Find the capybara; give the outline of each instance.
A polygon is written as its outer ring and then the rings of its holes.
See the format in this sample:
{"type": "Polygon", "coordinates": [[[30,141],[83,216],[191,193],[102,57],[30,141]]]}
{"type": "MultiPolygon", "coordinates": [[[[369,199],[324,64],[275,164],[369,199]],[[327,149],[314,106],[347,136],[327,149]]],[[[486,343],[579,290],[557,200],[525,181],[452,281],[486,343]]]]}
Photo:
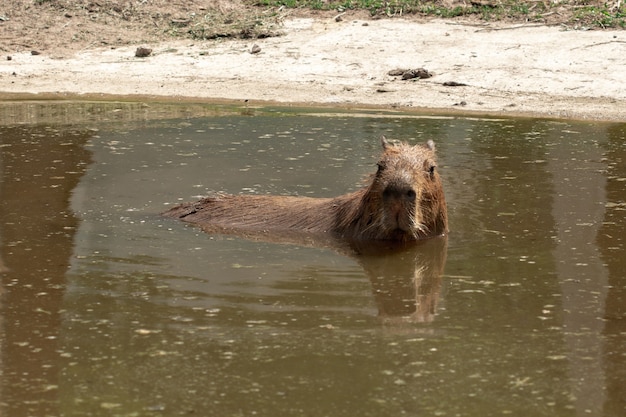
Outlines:
{"type": "Polygon", "coordinates": [[[435,142],[431,141],[424,145],[393,144],[381,137],[383,152],[377,164],[377,172],[370,177],[369,185],[357,191],[333,198],[316,198],[289,196],[219,195],[178,205],[165,212],[164,215],[202,226],[206,230],[231,234],[281,234],[297,232],[318,235],[327,234],[333,237],[353,241],[386,241],[409,242],[446,234],[448,229],[446,204],[441,179],[436,168],[435,142]]]}

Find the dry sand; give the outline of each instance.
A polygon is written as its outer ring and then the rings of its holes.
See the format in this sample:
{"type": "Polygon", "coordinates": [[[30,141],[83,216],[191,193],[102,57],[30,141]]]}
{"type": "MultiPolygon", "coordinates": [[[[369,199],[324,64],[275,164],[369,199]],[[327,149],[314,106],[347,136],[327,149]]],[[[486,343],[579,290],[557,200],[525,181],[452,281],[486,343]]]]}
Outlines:
{"type": "Polygon", "coordinates": [[[272,103],[408,109],[435,109],[447,112],[544,116],[544,117],[626,121],[626,31],[569,31],[557,26],[488,24],[475,25],[443,20],[425,22],[397,19],[335,21],[327,18],[294,18],[284,21],[284,36],[252,40],[180,41],[123,47],[80,50],[62,58],[49,54],[32,55],[30,51],[11,53],[0,61],[0,97],[7,99],[49,97],[67,98],[128,96],[202,100],[246,100],[252,104],[272,103]],[[387,74],[391,69],[420,67],[435,74],[432,78],[407,81],[387,74]],[[134,57],[136,46],[150,47],[153,54],[144,58],[134,57]],[[261,52],[250,53],[256,43],[261,52]],[[445,86],[452,81],[465,86],[445,86]]]}

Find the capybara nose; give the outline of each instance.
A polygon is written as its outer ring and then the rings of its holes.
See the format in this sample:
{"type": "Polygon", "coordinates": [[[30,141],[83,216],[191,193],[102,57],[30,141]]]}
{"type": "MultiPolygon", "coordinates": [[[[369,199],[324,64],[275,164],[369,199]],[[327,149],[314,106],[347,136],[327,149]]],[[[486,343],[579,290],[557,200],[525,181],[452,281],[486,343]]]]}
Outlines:
{"type": "Polygon", "coordinates": [[[383,191],[383,199],[386,200],[392,199],[395,200],[403,200],[411,202],[415,201],[417,193],[413,187],[408,186],[388,185],[383,191]]]}

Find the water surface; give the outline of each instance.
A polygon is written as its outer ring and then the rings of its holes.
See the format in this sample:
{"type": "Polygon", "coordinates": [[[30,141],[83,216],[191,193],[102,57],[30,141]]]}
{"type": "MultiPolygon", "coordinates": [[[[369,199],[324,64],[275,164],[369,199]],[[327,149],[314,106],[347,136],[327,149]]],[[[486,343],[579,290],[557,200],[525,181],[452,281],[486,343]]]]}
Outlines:
{"type": "Polygon", "coordinates": [[[13,416],[282,416],[621,416],[626,414],[626,261],[624,254],[626,195],[626,125],[528,119],[485,119],[392,113],[294,109],[239,109],[210,106],[159,112],[158,105],[87,104],[69,112],[67,105],[25,103],[2,109],[4,125],[0,126],[0,415],[13,416]],[[327,248],[248,241],[233,236],[213,236],[157,215],[172,204],[215,192],[333,196],[357,189],[375,168],[380,135],[413,143],[435,139],[449,207],[451,233],[446,241],[434,240],[409,251],[358,257],[327,248]]]}

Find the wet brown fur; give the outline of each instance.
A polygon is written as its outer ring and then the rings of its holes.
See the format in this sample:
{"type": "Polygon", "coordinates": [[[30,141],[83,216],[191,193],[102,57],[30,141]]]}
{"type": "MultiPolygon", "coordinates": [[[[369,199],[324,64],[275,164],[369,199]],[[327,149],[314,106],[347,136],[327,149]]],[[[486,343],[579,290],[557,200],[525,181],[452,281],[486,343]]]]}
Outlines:
{"type": "Polygon", "coordinates": [[[355,192],[332,198],[319,198],[284,196],[220,195],[205,198],[196,202],[184,203],[166,211],[164,215],[202,226],[207,229],[225,233],[277,233],[300,232],[316,234],[330,234],[336,237],[352,240],[366,241],[371,240],[412,241],[442,235],[447,232],[447,209],[440,176],[437,171],[434,144],[431,140],[427,145],[411,146],[403,143],[393,145],[382,138],[383,152],[378,163],[378,170],[372,177],[369,185],[355,192]]]}

